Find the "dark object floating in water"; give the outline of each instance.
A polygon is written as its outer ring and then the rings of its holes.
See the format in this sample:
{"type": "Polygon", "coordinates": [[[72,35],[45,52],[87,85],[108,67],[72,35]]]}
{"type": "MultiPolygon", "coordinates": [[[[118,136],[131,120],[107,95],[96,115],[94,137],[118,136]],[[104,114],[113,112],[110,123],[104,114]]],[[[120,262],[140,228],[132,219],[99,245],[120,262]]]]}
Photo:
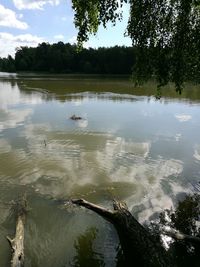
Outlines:
{"type": "Polygon", "coordinates": [[[69,118],[72,120],[81,120],[82,118],[82,117],[74,115],[73,115],[69,118]]]}

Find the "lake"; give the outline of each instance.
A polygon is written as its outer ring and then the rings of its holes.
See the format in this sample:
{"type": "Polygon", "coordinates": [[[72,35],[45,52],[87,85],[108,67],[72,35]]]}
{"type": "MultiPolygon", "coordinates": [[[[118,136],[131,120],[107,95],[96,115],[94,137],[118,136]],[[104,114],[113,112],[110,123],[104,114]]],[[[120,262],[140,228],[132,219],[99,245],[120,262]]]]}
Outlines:
{"type": "Polygon", "coordinates": [[[5,236],[13,236],[15,231],[15,220],[12,204],[20,195],[27,194],[29,209],[26,220],[25,239],[25,266],[41,267],[96,266],[116,267],[116,257],[118,245],[118,237],[113,227],[95,214],[86,210],[68,205],[69,198],[83,198],[111,209],[113,197],[125,201],[132,212],[141,222],[156,219],[161,210],[173,207],[185,194],[199,190],[200,168],[200,87],[189,84],[179,96],[171,85],[163,89],[163,97],[157,101],[155,97],[155,86],[152,82],[136,89],[128,77],[103,77],[23,74],[19,75],[0,73],[0,246],[0,266],[10,266],[11,252],[5,236]],[[74,121],[69,118],[73,115],[82,116],[81,120],[74,121]]]}

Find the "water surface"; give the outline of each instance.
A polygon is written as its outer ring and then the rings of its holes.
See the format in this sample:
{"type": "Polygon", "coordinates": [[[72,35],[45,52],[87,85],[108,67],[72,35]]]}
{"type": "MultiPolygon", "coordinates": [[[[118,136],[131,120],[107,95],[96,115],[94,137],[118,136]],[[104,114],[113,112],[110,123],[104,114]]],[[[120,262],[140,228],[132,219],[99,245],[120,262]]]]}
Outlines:
{"type": "Polygon", "coordinates": [[[171,87],[165,88],[163,98],[155,100],[155,85],[149,84],[142,88],[135,88],[127,78],[107,78],[38,76],[37,75],[23,76],[1,74],[0,81],[0,242],[0,266],[9,266],[10,252],[5,236],[14,234],[15,219],[11,207],[11,201],[17,199],[20,194],[27,193],[30,210],[27,216],[25,239],[26,266],[42,267],[83,266],[115,266],[118,241],[115,231],[108,223],[91,212],[63,205],[64,201],[72,197],[81,197],[107,207],[111,207],[113,197],[126,201],[131,211],[141,222],[155,218],[162,209],[173,207],[178,199],[182,198],[183,194],[197,190],[199,181],[200,167],[200,88],[190,85],[186,88],[181,96],[177,95],[171,87]],[[84,118],[78,121],[69,120],[73,114],[84,118]]]}

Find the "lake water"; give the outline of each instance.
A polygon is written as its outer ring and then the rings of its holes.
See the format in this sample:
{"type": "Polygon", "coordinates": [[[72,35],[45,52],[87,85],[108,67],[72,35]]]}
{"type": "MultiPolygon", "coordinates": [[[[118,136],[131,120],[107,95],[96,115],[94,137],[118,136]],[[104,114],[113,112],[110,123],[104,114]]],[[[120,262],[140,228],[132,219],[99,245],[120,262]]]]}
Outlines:
{"type": "Polygon", "coordinates": [[[11,203],[26,192],[30,210],[27,215],[25,234],[25,255],[26,267],[31,266],[37,267],[46,266],[50,267],[79,266],[116,266],[116,252],[118,245],[118,239],[113,227],[95,214],[79,208],[64,205],[64,200],[81,197],[105,207],[111,207],[113,198],[125,201],[132,212],[141,222],[156,218],[161,210],[172,207],[185,194],[199,189],[200,173],[200,88],[188,84],[181,97],[170,87],[163,89],[163,97],[156,101],[154,86],[148,84],[143,88],[135,88],[128,78],[108,78],[64,76],[10,75],[1,73],[0,78],[0,247],[0,266],[10,266],[10,248],[4,236],[14,236],[15,220],[11,203]],[[82,120],[73,121],[69,119],[73,115],[82,116],[82,120]]]}

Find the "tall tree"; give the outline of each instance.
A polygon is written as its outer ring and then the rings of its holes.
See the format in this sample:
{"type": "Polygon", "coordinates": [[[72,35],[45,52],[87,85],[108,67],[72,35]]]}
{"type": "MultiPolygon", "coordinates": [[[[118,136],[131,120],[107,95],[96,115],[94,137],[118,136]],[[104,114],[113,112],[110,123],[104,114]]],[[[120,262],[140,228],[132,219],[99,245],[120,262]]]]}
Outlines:
{"type": "Polygon", "coordinates": [[[87,41],[90,34],[95,34],[100,24],[106,27],[107,22],[111,21],[114,25],[116,20],[122,18],[122,11],[121,7],[125,4],[129,4],[130,8],[129,18],[127,28],[127,34],[131,39],[134,47],[136,47],[137,57],[135,71],[135,79],[140,82],[153,76],[157,78],[159,86],[164,85],[170,81],[175,82],[176,90],[180,92],[184,81],[191,78],[199,81],[200,73],[200,60],[199,56],[200,52],[200,0],[111,0],[90,0],[86,1],[82,0],[72,0],[72,6],[75,12],[74,22],[78,30],[78,34],[77,38],[79,46],[82,46],[83,42],[87,41]]]}

